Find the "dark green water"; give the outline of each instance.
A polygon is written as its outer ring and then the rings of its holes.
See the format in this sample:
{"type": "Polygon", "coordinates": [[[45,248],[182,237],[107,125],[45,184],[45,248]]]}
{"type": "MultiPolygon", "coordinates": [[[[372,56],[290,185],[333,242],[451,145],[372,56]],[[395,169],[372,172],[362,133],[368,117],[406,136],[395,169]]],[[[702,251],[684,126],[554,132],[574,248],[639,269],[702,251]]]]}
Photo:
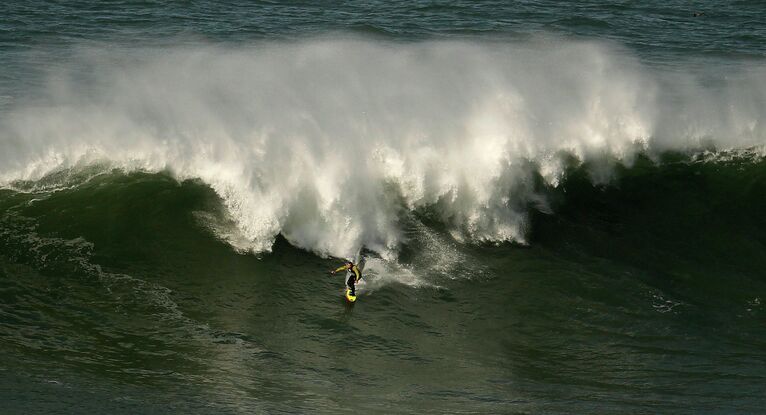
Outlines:
{"type": "Polygon", "coordinates": [[[438,229],[428,231],[429,239],[409,245],[402,262],[422,279],[416,286],[386,280],[385,269],[372,263],[367,278],[372,286],[351,309],[340,300],[340,280],[324,273],[338,263],[316,257],[278,240],[271,255],[239,255],[199,226],[194,212],[217,210],[216,194],[197,182],[178,182],[164,175],[110,173],[73,189],[55,192],[3,193],[2,278],[4,357],[3,389],[11,412],[252,412],[342,412],[351,408],[376,412],[675,412],[757,412],[762,405],[764,329],[761,293],[766,289],[763,210],[766,179],[762,162],[742,160],[729,163],[669,163],[661,168],[647,161],[622,171],[613,187],[595,187],[575,169],[557,192],[566,192],[552,214],[536,214],[530,247],[457,245],[438,229]],[[442,274],[418,257],[436,238],[458,263],[442,274]]]}
{"type": "Polygon", "coordinates": [[[311,2],[81,2],[9,2],[0,7],[0,221],[0,414],[138,413],[607,413],[754,414],[766,408],[766,161],[766,98],[763,47],[766,37],[766,11],[762,2],[620,2],[615,4],[530,2],[345,2],[330,6],[311,2]],[[327,273],[363,245],[371,250],[357,304],[349,307],[340,296],[344,279],[327,273]]]}

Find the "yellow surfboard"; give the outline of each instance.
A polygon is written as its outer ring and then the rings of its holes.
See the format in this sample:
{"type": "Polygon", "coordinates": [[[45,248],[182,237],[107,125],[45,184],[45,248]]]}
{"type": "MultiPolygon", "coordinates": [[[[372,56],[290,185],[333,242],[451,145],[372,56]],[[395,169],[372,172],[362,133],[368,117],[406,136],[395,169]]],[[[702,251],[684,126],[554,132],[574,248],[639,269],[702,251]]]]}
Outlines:
{"type": "Polygon", "coordinates": [[[357,297],[355,295],[351,295],[350,292],[351,292],[350,288],[347,287],[345,291],[345,298],[348,302],[353,303],[355,302],[357,297]]]}

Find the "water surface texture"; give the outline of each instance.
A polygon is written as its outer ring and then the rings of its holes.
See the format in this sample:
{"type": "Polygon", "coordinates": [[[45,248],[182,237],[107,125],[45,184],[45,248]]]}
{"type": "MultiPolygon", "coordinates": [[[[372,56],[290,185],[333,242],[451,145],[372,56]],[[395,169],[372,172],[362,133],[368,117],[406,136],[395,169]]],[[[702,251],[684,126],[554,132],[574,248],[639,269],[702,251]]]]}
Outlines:
{"type": "Polygon", "coordinates": [[[0,410],[4,414],[476,413],[753,414],[766,409],[766,61],[766,5],[759,1],[523,2],[469,1],[289,2],[133,1],[4,2],[0,9],[0,410]],[[344,277],[327,273],[363,248],[369,257],[353,308],[341,298],[344,277]]]}

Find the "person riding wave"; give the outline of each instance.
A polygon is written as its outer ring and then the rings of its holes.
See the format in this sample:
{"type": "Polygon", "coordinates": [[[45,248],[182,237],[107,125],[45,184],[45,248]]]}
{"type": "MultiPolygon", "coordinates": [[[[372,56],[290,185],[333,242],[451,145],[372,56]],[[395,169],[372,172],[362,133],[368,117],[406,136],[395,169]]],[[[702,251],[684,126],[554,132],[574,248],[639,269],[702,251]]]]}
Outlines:
{"type": "Polygon", "coordinates": [[[361,280],[362,276],[361,272],[358,266],[351,261],[347,261],[344,265],[330,272],[334,274],[338,272],[347,270],[351,272],[346,283],[350,290],[350,295],[355,297],[355,284],[361,280]]]}

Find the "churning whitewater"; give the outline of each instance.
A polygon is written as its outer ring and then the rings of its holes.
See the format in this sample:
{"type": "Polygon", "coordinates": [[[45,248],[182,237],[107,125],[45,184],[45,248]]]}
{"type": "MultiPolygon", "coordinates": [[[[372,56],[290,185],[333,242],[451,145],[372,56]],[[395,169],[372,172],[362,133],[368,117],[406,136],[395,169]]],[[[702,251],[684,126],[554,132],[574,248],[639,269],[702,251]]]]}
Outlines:
{"type": "Polygon", "coordinates": [[[577,2],[471,0],[358,2],[263,1],[29,1],[0,2],[0,309],[0,413],[5,414],[399,414],[752,414],[766,408],[766,53],[766,10],[761,0],[577,2]],[[344,299],[348,279],[336,269],[357,253],[366,260],[353,304],[344,299]]]}
{"type": "Polygon", "coordinates": [[[135,49],[118,53],[105,48],[83,46],[71,61],[51,70],[44,86],[15,102],[0,121],[0,179],[3,186],[20,189],[19,181],[33,181],[54,173],[117,168],[129,171],[168,172],[179,179],[201,179],[222,198],[226,218],[204,218],[217,235],[241,251],[268,252],[280,233],[293,245],[324,255],[350,257],[363,245],[388,258],[395,257],[406,238],[400,219],[420,209],[431,209],[457,240],[525,243],[530,207],[546,212],[548,203],[535,182],[539,176],[549,188],[558,185],[568,159],[588,162],[593,182],[610,182],[613,162],[630,163],[638,153],[655,154],[668,150],[731,149],[761,146],[766,138],[766,71],[760,66],[727,67],[726,83],[707,84],[703,75],[646,68],[627,51],[613,45],[549,37],[516,42],[484,41],[402,43],[331,38],[284,42],[271,41],[241,47],[191,46],[135,49]]]}

